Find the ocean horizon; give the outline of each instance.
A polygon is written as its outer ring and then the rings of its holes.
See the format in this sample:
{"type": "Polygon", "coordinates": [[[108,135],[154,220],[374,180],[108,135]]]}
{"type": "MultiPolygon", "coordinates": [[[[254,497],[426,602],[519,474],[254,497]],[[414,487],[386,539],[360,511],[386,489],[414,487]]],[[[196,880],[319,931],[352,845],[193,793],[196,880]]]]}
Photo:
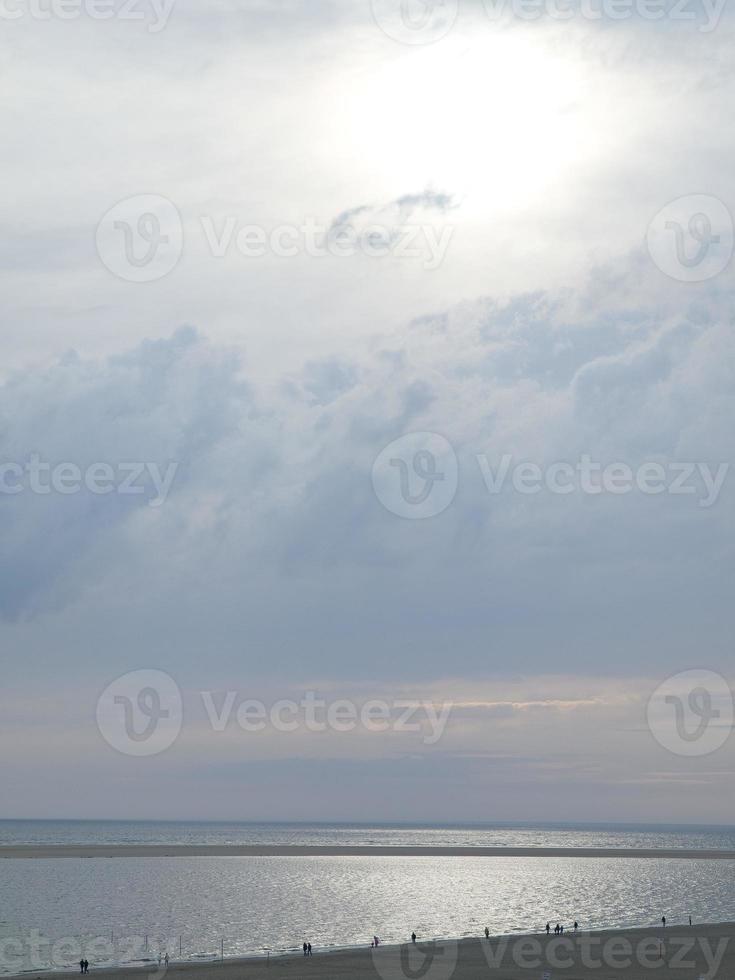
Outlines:
{"type": "MultiPolygon", "coordinates": [[[[735,920],[735,892],[729,860],[554,857],[403,857],[381,856],[277,857],[40,858],[3,861],[0,879],[0,941],[20,938],[25,949],[32,934],[43,935],[50,943],[110,941],[118,962],[136,964],[166,955],[187,960],[287,952],[298,948],[306,936],[319,949],[368,945],[375,934],[385,943],[404,942],[413,930],[426,939],[480,935],[486,926],[494,936],[541,932],[546,921],[577,922],[586,930],[656,926],[664,912],[671,922],[735,920]]],[[[661,825],[488,823],[483,825],[96,820],[4,820],[0,820],[0,844],[197,843],[424,845],[661,848],[735,849],[735,828],[661,825]]],[[[0,963],[4,974],[19,972],[17,963],[0,963]]]]}

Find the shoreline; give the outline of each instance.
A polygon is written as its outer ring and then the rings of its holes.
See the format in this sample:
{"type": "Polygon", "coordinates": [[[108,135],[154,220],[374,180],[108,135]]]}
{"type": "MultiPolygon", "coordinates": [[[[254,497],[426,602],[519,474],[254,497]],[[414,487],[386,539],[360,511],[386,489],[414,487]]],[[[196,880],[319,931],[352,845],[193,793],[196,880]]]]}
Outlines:
{"type": "MultiPolygon", "coordinates": [[[[344,980],[345,976],[374,980],[395,980],[424,973],[405,971],[407,955],[423,958],[448,957],[443,965],[436,964],[438,976],[452,976],[457,980],[475,980],[480,973],[516,980],[537,979],[539,969],[553,968],[555,972],[576,976],[585,965],[580,953],[582,946],[610,951],[609,961],[594,966],[595,980],[637,980],[642,976],[688,980],[693,974],[709,980],[731,976],[735,965],[735,921],[691,925],[668,924],[664,930],[660,924],[564,933],[560,938],[540,932],[493,935],[488,942],[481,937],[444,938],[397,945],[386,944],[373,951],[368,945],[320,948],[316,946],[313,957],[305,959],[299,950],[258,953],[208,960],[172,960],[166,968],[155,961],[133,965],[90,968],[90,972],[112,980],[140,980],[143,976],[161,980],[171,974],[202,980],[344,980]],[[542,964],[525,963],[514,953],[530,941],[541,954],[542,964]],[[621,963],[620,954],[625,947],[630,957],[638,956],[637,962],[621,963]],[[564,966],[552,961],[562,953],[574,959],[564,966]],[[691,966],[678,962],[681,949],[693,960],[691,966]],[[722,954],[714,957],[707,954],[720,947],[722,954]],[[641,952],[647,944],[644,960],[641,952]]],[[[74,966],[49,970],[27,969],[17,974],[0,974],[6,980],[58,980],[59,976],[80,972],[74,966]]]]}
{"type": "Polygon", "coordinates": [[[735,860],[735,850],[676,848],[619,848],[436,846],[393,846],[277,845],[115,844],[83,845],[67,844],[29,845],[0,845],[0,859],[190,857],[358,857],[508,857],[565,858],[723,860],[735,860]]]}

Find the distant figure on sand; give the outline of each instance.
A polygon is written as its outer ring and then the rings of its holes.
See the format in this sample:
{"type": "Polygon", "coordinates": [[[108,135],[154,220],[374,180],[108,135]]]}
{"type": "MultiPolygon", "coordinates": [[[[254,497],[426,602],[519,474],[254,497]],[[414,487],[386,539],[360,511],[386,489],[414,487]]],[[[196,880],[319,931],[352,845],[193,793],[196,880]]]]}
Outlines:
{"type": "Polygon", "coordinates": [[[169,957],[168,952],[166,952],[164,958],[164,964],[167,968],[169,964],[169,957]]]}
{"type": "Polygon", "coordinates": [[[416,937],[417,939],[415,932],[412,932],[411,936],[411,940],[414,945],[416,942],[416,937]]]}
{"type": "Polygon", "coordinates": [[[312,955],[312,947],[311,942],[307,943],[307,955],[311,957],[312,955]]]}
{"type": "Polygon", "coordinates": [[[665,929],[666,923],[666,919],[665,915],[663,915],[661,921],[662,921],[662,925],[665,929]]]}
{"type": "Polygon", "coordinates": [[[574,932],[577,932],[578,928],[578,923],[575,919],[575,921],[573,925],[574,932]]]}
{"type": "Polygon", "coordinates": [[[690,914],[688,918],[689,922],[689,925],[691,928],[692,924],[692,918],[690,914]]]}
{"type": "Polygon", "coordinates": [[[548,921],[546,924],[546,934],[549,935],[550,933],[550,924],[548,921]]]}
{"type": "Polygon", "coordinates": [[[308,954],[308,946],[306,941],[304,941],[303,946],[303,955],[306,957],[308,954]]]}
{"type": "Polygon", "coordinates": [[[486,940],[489,940],[489,928],[486,926],[484,931],[486,940]]]}

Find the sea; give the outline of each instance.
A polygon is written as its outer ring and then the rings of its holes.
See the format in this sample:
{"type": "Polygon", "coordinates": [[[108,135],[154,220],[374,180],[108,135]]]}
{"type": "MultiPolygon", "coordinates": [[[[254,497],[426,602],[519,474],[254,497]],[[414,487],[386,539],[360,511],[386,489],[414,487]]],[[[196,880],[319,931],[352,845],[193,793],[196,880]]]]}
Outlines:
{"type": "MultiPolygon", "coordinates": [[[[583,930],[619,927],[656,927],[664,913],[670,923],[735,921],[735,862],[713,860],[529,857],[389,857],[377,855],[333,857],[52,858],[0,860],[0,975],[70,967],[86,954],[92,967],[154,962],[168,954],[171,960],[206,960],[245,955],[278,956],[300,948],[302,941],[310,941],[315,950],[369,945],[375,935],[384,943],[405,942],[413,930],[422,940],[479,936],[487,926],[495,936],[539,933],[547,922],[578,923],[583,930]]],[[[245,844],[404,845],[728,849],[735,851],[735,828],[631,825],[513,824],[411,826],[407,825],[0,820],[0,844],[245,844]]]]}

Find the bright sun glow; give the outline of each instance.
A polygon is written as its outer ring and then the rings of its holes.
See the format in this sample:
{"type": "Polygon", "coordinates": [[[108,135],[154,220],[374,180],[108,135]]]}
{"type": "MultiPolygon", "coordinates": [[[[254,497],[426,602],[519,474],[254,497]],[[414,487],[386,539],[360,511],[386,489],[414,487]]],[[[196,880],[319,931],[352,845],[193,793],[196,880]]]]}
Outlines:
{"type": "Polygon", "coordinates": [[[548,52],[542,45],[501,35],[474,41],[444,39],[442,43],[418,50],[410,48],[368,76],[362,75],[356,88],[341,105],[350,117],[345,121],[353,144],[361,145],[389,185],[402,190],[423,183],[487,205],[501,206],[533,197],[579,155],[581,123],[575,106],[582,88],[581,70],[548,52]]]}

